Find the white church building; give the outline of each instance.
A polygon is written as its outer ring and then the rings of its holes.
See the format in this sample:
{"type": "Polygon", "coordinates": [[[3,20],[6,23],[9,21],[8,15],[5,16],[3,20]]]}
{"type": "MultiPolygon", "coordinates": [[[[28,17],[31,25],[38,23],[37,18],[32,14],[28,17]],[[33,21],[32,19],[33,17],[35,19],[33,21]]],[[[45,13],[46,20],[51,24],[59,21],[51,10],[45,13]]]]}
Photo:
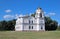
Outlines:
{"type": "Polygon", "coordinates": [[[44,13],[42,9],[41,8],[37,8],[37,10],[35,12],[35,17],[31,16],[24,15],[26,16],[21,15],[17,18],[15,27],[15,31],[45,31],[45,24],[44,17],[44,13]]]}

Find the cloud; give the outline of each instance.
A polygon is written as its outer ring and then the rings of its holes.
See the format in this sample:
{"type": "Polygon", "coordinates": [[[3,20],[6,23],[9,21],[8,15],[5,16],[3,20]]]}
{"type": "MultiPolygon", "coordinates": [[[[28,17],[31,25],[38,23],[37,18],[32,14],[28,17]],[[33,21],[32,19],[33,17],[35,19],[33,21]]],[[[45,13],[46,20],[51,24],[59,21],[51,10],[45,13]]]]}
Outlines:
{"type": "Polygon", "coordinates": [[[17,13],[15,16],[15,18],[16,20],[19,16],[17,13]]]}
{"type": "Polygon", "coordinates": [[[45,14],[46,14],[45,10],[44,13],[45,14]]]}
{"type": "Polygon", "coordinates": [[[9,9],[4,11],[7,13],[11,12],[13,11],[9,9]]]}
{"type": "Polygon", "coordinates": [[[14,18],[14,16],[12,15],[6,15],[2,18],[6,19],[10,18],[14,18]]]}
{"type": "Polygon", "coordinates": [[[44,16],[49,17],[49,15],[47,14],[44,16]]]}
{"type": "Polygon", "coordinates": [[[49,15],[54,16],[57,14],[55,13],[49,13],[49,15]]]}
{"type": "Polygon", "coordinates": [[[49,12],[51,13],[49,13],[44,15],[49,17],[50,16],[55,16],[57,14],[55,13],[49,12]]]}
{"type": "Polygon", "coordinates": [[[4,15],[3,18],[6,19],[16,19],[20,16],[17,14],[13,15],[4,15]]]}

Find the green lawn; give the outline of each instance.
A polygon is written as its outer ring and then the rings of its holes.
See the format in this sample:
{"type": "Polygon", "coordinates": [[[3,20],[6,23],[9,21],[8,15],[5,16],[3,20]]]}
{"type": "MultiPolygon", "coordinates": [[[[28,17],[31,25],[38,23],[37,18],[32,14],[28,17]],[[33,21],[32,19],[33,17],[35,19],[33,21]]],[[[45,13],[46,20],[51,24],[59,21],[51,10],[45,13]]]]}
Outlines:
{"type": "Polygon", "coordinates": [[[60,31],[51,31],[39,32],[22,32],[10,31],[0,31],[0,39],[60,39],[60,31]]]}

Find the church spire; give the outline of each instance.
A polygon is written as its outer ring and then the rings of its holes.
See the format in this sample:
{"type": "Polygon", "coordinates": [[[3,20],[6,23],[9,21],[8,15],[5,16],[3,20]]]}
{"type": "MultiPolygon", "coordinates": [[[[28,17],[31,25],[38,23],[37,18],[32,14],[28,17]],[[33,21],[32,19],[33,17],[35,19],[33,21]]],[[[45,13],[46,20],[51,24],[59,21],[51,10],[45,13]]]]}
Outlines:
{"type": "Polygon", "coordinates": [[[42,18],[43,16],[43,12],[42,8],[38,7],[36,11],[36,16],[35,14],[36,19],[37,17],[41,18],[40,17],[42,18]]]}

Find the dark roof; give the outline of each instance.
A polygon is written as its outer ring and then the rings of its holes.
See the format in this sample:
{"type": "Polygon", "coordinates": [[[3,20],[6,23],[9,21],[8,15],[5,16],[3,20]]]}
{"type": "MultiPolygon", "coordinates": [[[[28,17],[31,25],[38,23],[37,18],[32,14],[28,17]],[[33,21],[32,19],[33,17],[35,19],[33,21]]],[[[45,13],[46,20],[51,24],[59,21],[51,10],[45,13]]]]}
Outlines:
{"type": "Polygon", "coordinates": [[[39,7],[38,7],[37,9],[43,9],[39,7]]]}

